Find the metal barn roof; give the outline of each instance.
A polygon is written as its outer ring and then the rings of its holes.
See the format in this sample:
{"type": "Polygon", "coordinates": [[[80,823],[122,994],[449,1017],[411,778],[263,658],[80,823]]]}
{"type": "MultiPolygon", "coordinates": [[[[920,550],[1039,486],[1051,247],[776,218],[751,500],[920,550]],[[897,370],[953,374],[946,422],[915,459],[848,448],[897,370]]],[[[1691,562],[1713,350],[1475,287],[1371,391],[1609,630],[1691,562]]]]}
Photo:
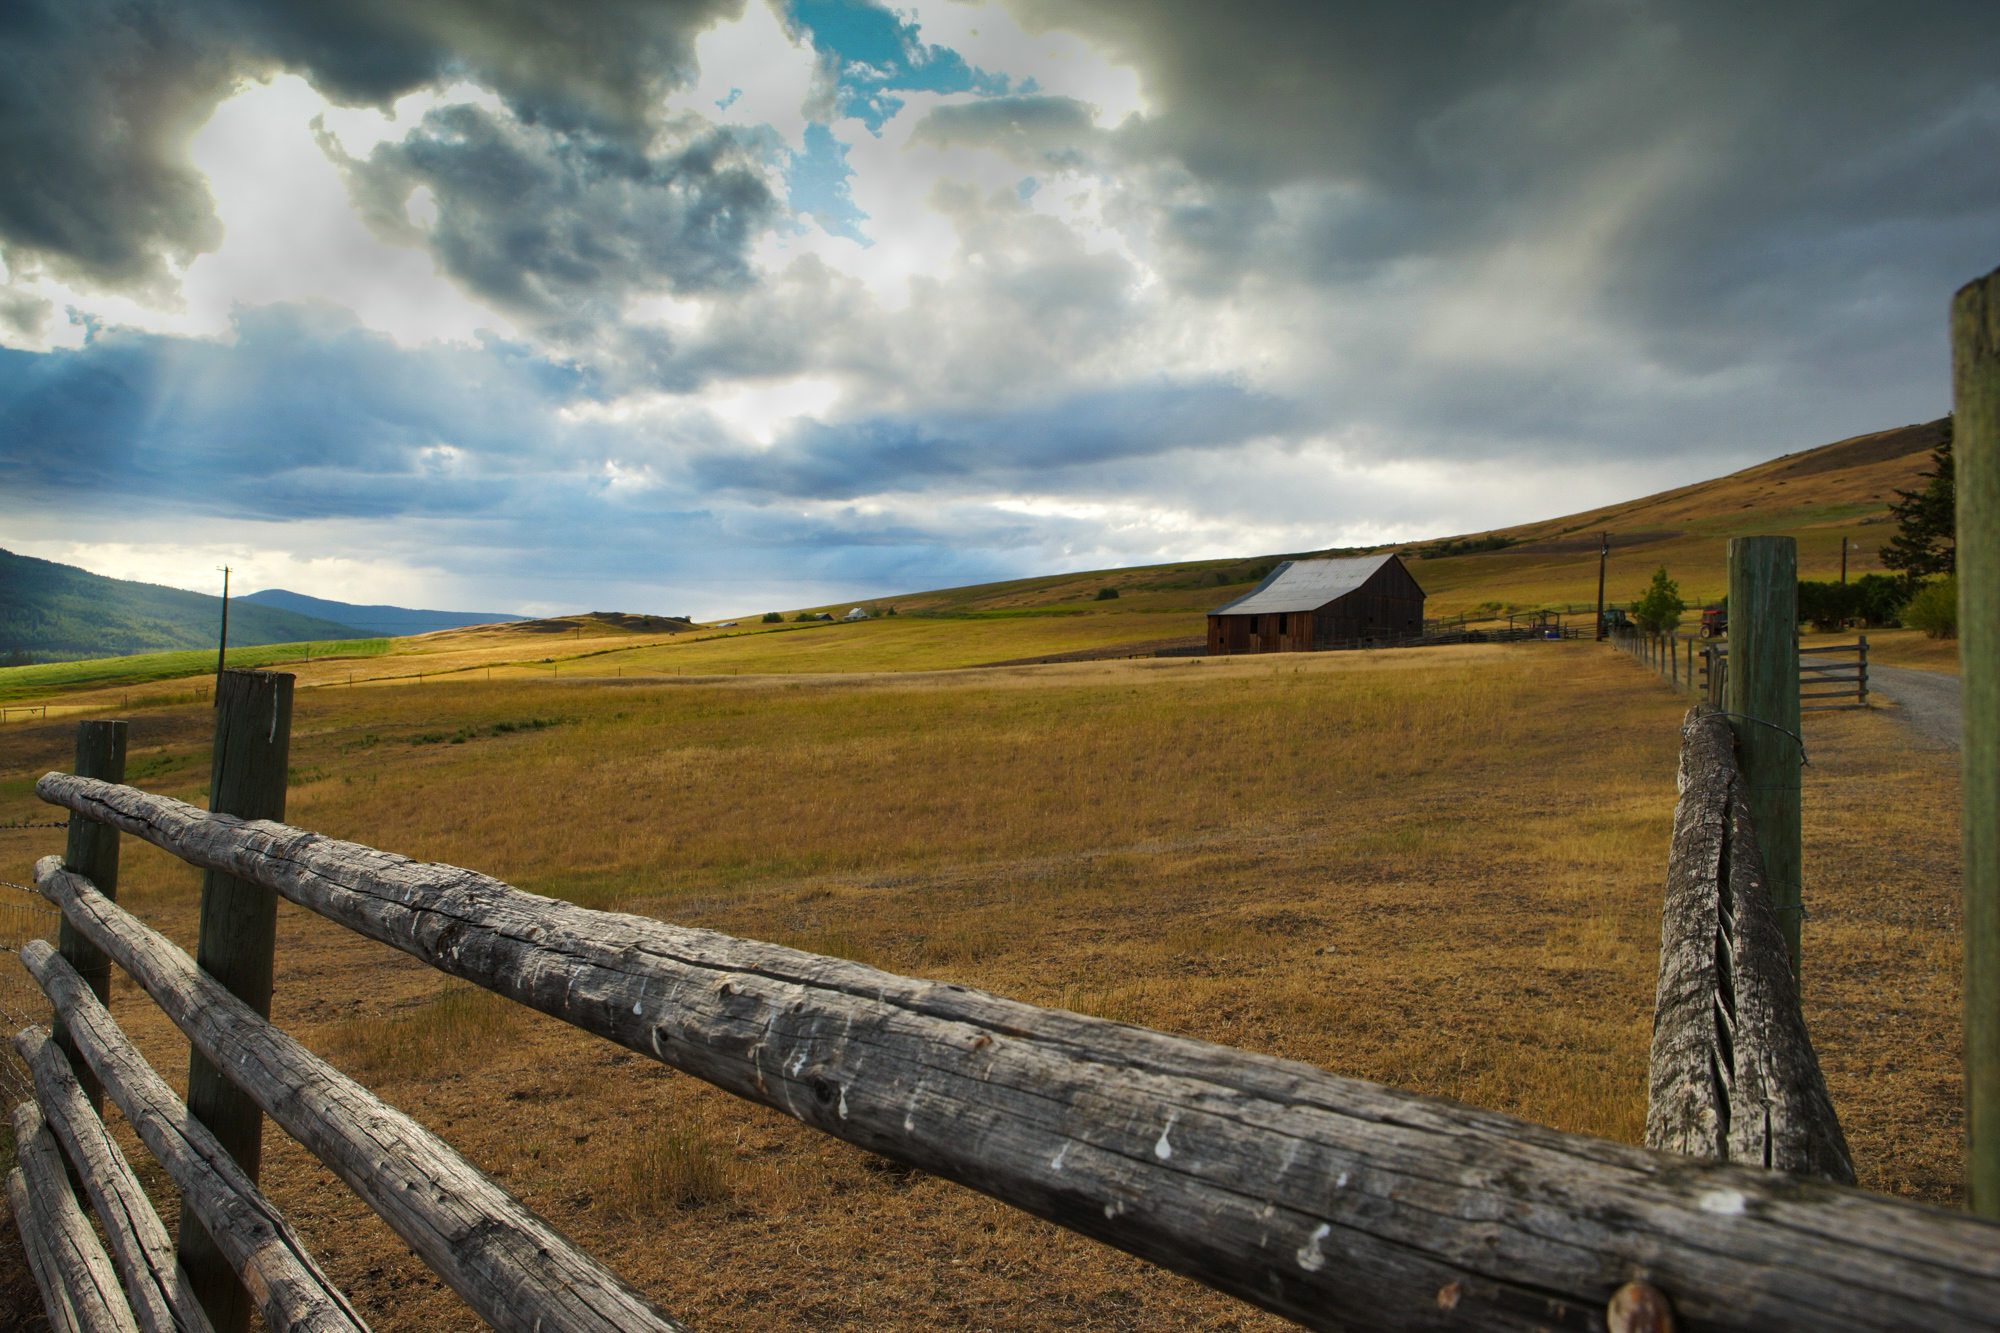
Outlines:
{"type": "Polygon", "coordinates": [[[1393,554],[1282,562],[1245,596],[1212,610],[1208,614],[1255,614],[1312,611],[1361,587],[1370,577],[1397,557],[1393,554]]]}

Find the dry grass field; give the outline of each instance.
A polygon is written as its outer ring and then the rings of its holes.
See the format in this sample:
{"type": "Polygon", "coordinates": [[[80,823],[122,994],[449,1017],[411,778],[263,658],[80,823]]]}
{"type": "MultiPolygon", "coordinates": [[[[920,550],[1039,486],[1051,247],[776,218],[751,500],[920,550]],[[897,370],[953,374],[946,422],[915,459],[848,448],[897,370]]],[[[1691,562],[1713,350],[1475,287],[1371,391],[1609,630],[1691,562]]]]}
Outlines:
{"type": "MultiPolygon", "coordinates": [[[[1569,643],[1234,659],[1162,659],[957,671],[508,680],[302,691],[294,729],[291,822],[416,856],[475,867],[542,894],[739,933],[1261,1051],[1630,1142],[1641,1137],[1659,910],[1683,700],[1631,659],[1595,645],[1569,643]]],[[[905,1171],[541,1017],[509,1007],[295,909],[281,905],[276,1019],[425,1123],[696,1329],[1249,1329],[1276,1321],[936,1179],[905,1171]]],[[[1955,756],[1916,748],[1893,718],[1870,712],[1808,719],[1806,1012],[1867,1186],[1949,1205],[1958,1195],[1955,756]]],[[[265,1182],[335,1277],[381,1330],[469,1329],[479,1325],[322,1167],[274,1133],[265,1182]]],[[[206,777],[208,711],[178,704],[134,717],[130,772],[139,786],[198,800],[206,777]]],[[[191,947],[198,876],[128,838],[123,900],[157,928],[191,947]]],[[[0,823],[48,817],[29,790],[35,774],[68,764],[69,724],[0,729],[0,823]]],[[[122,978],[113,1007],[170,1080],[184,1078],[186,1046],[122,978]]],[[[59,830],[0,830],[0,878],[21,879],[59,830]]],[[[35,1308],[10,1228],[0,1270],[0,1325],[35,1308]]]]}

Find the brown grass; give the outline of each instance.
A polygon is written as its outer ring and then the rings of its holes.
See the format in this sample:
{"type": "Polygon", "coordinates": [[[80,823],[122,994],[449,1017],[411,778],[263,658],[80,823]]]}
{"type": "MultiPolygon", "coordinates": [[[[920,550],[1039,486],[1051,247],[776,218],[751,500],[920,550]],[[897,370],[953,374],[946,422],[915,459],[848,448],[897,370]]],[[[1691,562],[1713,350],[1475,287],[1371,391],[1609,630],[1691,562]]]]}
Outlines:
{"type": "MultiPolygon", "coordinates": [[[[919,676],[736,680],[689,687],[508,684],[301,694],[294,743],[293,822],[420,857],[471,865],[533,890],[786,943],[1271,1053],[1630,1142],[1641,1136],[1659,904],[1682,701],[1632,660],[1588,644],[1285,658],[1107,663],[919,676]]],[[[450,989],[415,961],[283,908],[277,1019],[446,1138],[670,1310],[701,1328],[1265,1328],[1275,1321],[943,1182],[908,1172],[548,1020],[450,989]]],[[[1955,780],[1948,757],[1909,749],[1889,717],[1822,713],[1809,720],[1807,1014],[1868,1185],[1941,1202],[1956,1198],[1955,780]]],[[[265,1180],[335,1275],[382,1330],[476,1327],[476,1321],[302,1151],[274,1135],[265,1180]]],[[[184,945],[192,940],[195,872],[127,841],[124,899],[184,945]]],[[[131,746],[158,789],[196,797],[201,709],[140,716],[131,746]]],[[[65,762],[66,726],[0,733],[0,822],[37,812],[23,779],[65,762]]],[[[168,1078],[182,1077],[186,1047],[122,980],[113,1003],[168,1078]]],[[[0,833],[0,856],[23,868],[61,834],[0,833]]]]}

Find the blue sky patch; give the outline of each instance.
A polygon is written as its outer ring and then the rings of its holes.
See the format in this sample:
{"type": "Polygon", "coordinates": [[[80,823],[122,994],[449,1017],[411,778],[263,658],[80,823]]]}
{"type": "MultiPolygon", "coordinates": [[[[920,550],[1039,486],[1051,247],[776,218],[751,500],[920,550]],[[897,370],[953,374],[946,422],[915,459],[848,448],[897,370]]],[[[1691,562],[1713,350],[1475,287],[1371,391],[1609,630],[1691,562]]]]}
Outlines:
{"type": "Polygon", "coordinates": [[[847,163],[848,146],[838,141],[824,124],[810,123],[804,129],[804,151],[792,154],[789,175],[789,204],[796,214],[809,212],[829,235],[840,236],[870,247],[873,243],[858,226],[869,218],[852,200],[848,182],[854,171],[847,163]]]}
{"type": "Polygon", "coordinates": [[[815,50],[839,60],[839,114],[860,120],[874,133],[904,105],[893,93],[899,91],[970,92],[982,95],[1002,95],[1011,90],[1011,80],[1004,74],[990,73],[969,64],[954,50],[920,41],[918,24],[906,22],[896,13],[863,0],[791,0],[791,15],[809,30],[815,50]]]}

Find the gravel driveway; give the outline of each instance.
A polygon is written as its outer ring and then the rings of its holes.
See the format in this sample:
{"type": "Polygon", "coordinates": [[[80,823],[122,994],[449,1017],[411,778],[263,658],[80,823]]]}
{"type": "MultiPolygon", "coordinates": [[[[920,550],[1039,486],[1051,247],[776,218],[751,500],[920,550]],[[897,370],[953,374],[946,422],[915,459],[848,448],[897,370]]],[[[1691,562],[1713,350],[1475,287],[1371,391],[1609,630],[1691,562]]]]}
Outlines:
{"type": "Polygon", "coordinates": [[[1870,694],[1878,693],[1901,706],[1896,713],[1924,739],[1955,751],[1960,747],[1960,678],[1953,674],[1908,668],[1872,666],[1868,669],[1870,694]]]}

